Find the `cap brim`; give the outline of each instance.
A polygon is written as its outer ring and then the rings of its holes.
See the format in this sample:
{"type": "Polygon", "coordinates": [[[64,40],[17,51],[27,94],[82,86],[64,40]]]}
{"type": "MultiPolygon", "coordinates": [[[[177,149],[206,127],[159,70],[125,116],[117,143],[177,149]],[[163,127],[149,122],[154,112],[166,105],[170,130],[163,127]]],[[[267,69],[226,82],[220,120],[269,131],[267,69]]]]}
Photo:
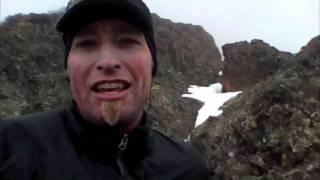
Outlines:
{"type": "Polygon", "coordinates": [[[130,23],[143,30],[147,30],[152,29],[152,25],[149,18],[143,10],[129,2],[125,3],[122,1],[116,0],[102,1],[98,1],[92,0],[90,1],[84,1],[80,2],[69,9],[58,21],[55,27],[56,30],[64,33],[77,31],[82,27],[94,21],[102,19],[117,19],[124,20],[130,23]]]}

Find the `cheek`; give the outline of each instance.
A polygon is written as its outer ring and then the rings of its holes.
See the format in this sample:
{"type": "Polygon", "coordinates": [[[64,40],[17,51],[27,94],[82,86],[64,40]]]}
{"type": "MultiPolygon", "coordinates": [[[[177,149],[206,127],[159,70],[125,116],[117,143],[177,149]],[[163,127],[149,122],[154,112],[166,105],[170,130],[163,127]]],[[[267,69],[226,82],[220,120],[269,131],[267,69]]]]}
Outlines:
{"type": "Polygon", "coordinates": [[[148,58],[143,60],[136,62],[138,63],[134,63],[134,67],[136,78],[139,80],[137,81],[141,81],[141,87],[142,85],[145,89],[149,90],[151,84],[152,74],[152,68],[153,64],[151,59],[148,58]]]}
{"type": "Polygon", "coordinates": [[[153,62],[150,56],[149,58],[148,58],[144,59],[144,61],[142,61],[138,64],[137,62],[137,65],[139,65],[138,70],[138,72],[137,72],[140,77],[141,81],[141,92],[143,97],[148,98],[149,96],[151,86],[152,78],[152,74],[153,62]]]}
{"type": "Polygon", "coordinates": [[[81,84],[80,86],[81,81],[77,78],[80,78],[80,75],[77,76],[75,75],[80,73],[77,73],[77,68],[75,68],[72,66],[68,66],[67,73],[68,71],[68,75],[70,82],[70,87],[71,93],[73,97],[76,101],[78,101],[80,97],[80,92],[82,91],[79,91],[81,84]]]}
{"type": "Polygon", "coordinates": [[[70,85],[73,96],[79,96],[82,91],[79,90],[85,88],[86,78],[88,77],[90,69],[90,65],[84,63],[77,58],[77,56],[71,55],[70,55],[68,59],[67,73],[70,81],[70,85]]]}
{"type": "Polygon", "coordinates": [[[77,71],[80,71],[80,69],[76,63],[75,59],[71,58],[69,58],[68,61],[67,71],[69,79],[70,79],[70,82],[71,88],[75,88],[73,87],[76,86],[77,82],[77,78],[79,78],[80,73],[77,71]],[[78,76],[75,75],[78,74],[78,76]]]}
{"type": "Polygon", "coordinates": [[[148,49],[147,49],[138,56],[137,57],[133,63],[131,63],[132,67],[132,68],[135,72],[136,76],[144,76],[144,78],[146,78],[150,79],[150,78],[152,75],[153,61],[150,53],[148,49]]]}
{"type": "Polygon", "coordinates": [[[67,64],[67,66],[68,74],[70,78],[72,77],[75,79],[77,79],[85,77],[88,75],[89,75],[90,70],[92,67],[94,62],[89,59],[93,59],[91,57],[86,55],[82,53],[73,53],[71,52],[68,59],[67,64]]]}

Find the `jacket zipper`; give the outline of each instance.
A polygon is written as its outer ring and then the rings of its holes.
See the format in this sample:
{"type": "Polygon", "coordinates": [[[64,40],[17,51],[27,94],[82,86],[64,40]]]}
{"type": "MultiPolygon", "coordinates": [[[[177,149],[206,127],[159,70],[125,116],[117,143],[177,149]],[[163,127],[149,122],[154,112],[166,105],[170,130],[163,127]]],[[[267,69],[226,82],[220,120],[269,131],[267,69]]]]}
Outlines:
{"type": "Polygon", "coordinates": [[[122,158],[122,153],[126,150],[128,142],[128,135],[126,134],[124,134],[121,140],[119,145],[118,146],[119,150],[116,160],[116,162],[119,168],[120,172],[121,175],[124,176],[128,175],[127,169],[124,162],[122,158]]]}

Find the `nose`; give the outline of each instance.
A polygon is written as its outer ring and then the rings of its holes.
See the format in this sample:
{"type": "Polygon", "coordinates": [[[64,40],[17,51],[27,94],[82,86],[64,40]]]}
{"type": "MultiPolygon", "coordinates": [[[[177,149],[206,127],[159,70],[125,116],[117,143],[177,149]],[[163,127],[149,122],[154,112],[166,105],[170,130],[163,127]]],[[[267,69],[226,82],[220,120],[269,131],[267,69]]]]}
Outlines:
{"type": "Polygon", "coordinates": [[[97,70],[103,73],[108,74],[112,74],[116,72],[117,70],[121,68],[121,65],[119,64],[110,64],[112,63],[104,64],[106,63],[102,64],[100,63],[97,67],[96,66],[97,70]]]}
{"type": "Polygon", "coordinates": [[[101,54],[100,58],[97,62],[96,65],[96,69],[100,72],[104,73],[105,74],[111,74],[115,73],[122,68],[121,61],[117,55],[116,56],[116,52],[112,52],[107,50],[102,53],[101,54]]]}

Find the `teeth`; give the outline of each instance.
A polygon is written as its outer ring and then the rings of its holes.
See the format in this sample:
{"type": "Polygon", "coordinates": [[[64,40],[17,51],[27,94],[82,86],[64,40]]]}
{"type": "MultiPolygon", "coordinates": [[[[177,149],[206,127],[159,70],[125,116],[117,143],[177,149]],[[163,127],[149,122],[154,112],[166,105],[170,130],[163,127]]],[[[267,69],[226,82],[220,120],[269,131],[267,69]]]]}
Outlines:
{"type": "Polygon", "coordinates": [[[105,84],[101,84],[97,87],[98,91],[100,89],[115,89],[115,88],[119,89],[123,89],[125,85],[122,83],[103,83],[105,84]]]}

